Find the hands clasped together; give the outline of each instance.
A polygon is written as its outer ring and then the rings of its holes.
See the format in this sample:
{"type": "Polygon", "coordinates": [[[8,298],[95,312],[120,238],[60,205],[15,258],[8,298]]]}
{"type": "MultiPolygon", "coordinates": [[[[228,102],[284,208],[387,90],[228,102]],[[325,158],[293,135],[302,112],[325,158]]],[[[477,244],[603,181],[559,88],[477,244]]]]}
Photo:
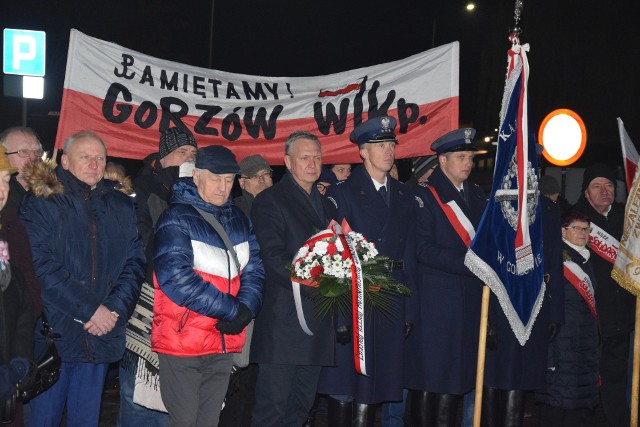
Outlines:
{"type": "Polygon", "coordinates": [[[103,305],[100,305],[89,321],[84,324],[84,329],[96,336],[103,336],[110,332],[115,326],[118,319],[118,315],[115,311],[111,311],[103,305]]]}

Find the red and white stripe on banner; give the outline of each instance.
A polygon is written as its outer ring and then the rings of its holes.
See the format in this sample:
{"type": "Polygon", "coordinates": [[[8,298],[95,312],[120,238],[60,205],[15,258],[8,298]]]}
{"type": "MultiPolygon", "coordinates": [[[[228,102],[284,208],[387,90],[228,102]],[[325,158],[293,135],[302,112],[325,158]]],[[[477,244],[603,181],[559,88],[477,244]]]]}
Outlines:
{"type": "Polygon", "coordinates": [[[430,190],[456,232],[468,248],[475,235],[475,229],[470,221],[455,201],[451,201],[446,204],[442,202],[437,192],[433,186],[426,187],[430,190]]]}
{"type": "Polygon", "coordinates": [[[564,276],[574,287],[579,294],[580,294],[587,304],[595,320],[598,318],[595,302],[595,297],[593,285],[590,278],[577,263],[570,261],[564,261],[564,276]]]}
{"type": "Polygon", "coordinates": [[[622,151],[626,182],[628,191],[631,189],[638,165],[640,162],[640,155],[637,151],[634,144],[625,128],[622,120],[618,117],[617,119],[622,151]]]}
{"type": "Polygon", "coordinates": [[[590,224],[592,230],[589,236],[590,248],[598,255],[614,265],[616,259],[618,250],[620,246],[620,242],[599,226],[592,222],[590,224]]]}
{"type": "Polygon", "coordinates": [[[239,160],[251,154],[260,153],[273,165],[283,164],[284,141],[295,130],[310,131],[321,139],[324,163],[360,162],[358,152],[349,141],[349,134],[356,124],[363,122],[371,115],[390,114],[398,120],[396,131],[400,140],[395,157],[402,158],[429,155],[429,142],[458,126],[459,90],[459,45],[456,41],[398,61],[329,75],[309,77],[271,77],[243,75],[196,67],[156,58],[72,30],[71,34],[56,147],[61,148],[65,138],[80,130],[92,129],[104,139],[112,156],[141,159],[158,149],[159,131],[168,127],[185,127],[192,131],[199,145],[224,145],[233,150],[239,160]]]}
{"type": "Polygon", "coordinates": [[[516,145],[518,192],[518,219],[515,237],[516,273],[522,275],[534,268],[534,263],[529,230],[528,205],[528,196],[527,196],[529,176],[527,169],[529,163],[528,114],[528,89],[529,67],[526,53],[529,48],[528,44],[523,45],[515,44],[509,51],[508,75],[516,69],[516,62],[521,62],[521,85],[520,96],[518,100],[518,116],[516,133],[516,145]]]}

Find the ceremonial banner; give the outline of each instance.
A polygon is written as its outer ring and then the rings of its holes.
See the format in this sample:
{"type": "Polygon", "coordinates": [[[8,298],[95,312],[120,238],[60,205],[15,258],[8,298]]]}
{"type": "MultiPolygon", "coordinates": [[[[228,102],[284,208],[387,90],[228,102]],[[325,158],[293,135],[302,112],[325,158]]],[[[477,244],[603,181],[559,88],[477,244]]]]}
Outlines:
{"type": "Polygon", "coordinates": [[[624,230],[611,275],[613,279],[617,282],[625,289],[637,296],[640,296],[640,219],[639,215],[640,201],[640,181],[638,178],[640,171],[636,171],[627,201],[625,212],[624,230]]]}
{"type": "Polygon", "coordinates": [[[323,144],[323,163],[355,163],[361,160],[348,139],[353,127],[371,117],[391,115],[397,118],[399,143],[396,152],[398,158],[414,157],[430,154],[430,143],[443,134],[458,127],[459,87],[459,44],[455,42],[394,62],[329,75],[312,77],[270,77],[243,75],[196,67],[155,58],[72,30],[71,34],[56,147],[61,148],[65,138],[79,130],[92,129],[107,141],[109,156],[141,159],[158,149],[159,131],[171,127],[185,127],[193,133],[199,145],[226,145],[241,159],[251,154],[260,153],[272,164],[283,164],[284,142],[289,134],[296,130],[307,130],[318,136],[323,144]]]}
{"type": "Polygon", "coordinates": [[[542,227],[538,185],[538,164],[535,143],[529,143],[527,104],[528,91],[527,86],[529,70],[526,52],[530,46],[516,44],[509,51],[509,65],[502,104],[496,161],[491,196],[465,259],[465,265],[488,285],[497,298],[520,344],[524,345],[530,336],[531,330],[541,306],[545,289],[542,247],[542,227]]]}
{"type": "Polygon", "coordinates": [[[640,161],[640,156],[637,151],[623,124],[622,118],[617,118],[622,151],[625,174],[625,181],[627,185],[627,191],[631,188],[633,180],[638,164],[640,161]]]}

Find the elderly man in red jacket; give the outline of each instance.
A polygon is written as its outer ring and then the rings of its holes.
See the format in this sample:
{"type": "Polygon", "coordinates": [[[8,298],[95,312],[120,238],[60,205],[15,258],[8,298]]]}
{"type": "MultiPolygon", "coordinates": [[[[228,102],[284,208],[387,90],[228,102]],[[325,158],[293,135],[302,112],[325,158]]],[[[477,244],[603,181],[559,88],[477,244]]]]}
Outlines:
{"type": "Polygon", "coordinates": [[[245,328],[261,307],[264,272],[258,246],[250,221],[228,198],[236,176],[240,171],[233,152],[222,146],[210,146],[198,150],[193,178],[182,178],[174,185],[169,207],[160,217],[156,226],[154,253],[155,281],[154,318],[152,332],[152,347],[159,355],[162,400],[168,410],[170,426],[218,425],[219,416],[231,373],[233,353],[241,352],[245,341],[245,328]]]}

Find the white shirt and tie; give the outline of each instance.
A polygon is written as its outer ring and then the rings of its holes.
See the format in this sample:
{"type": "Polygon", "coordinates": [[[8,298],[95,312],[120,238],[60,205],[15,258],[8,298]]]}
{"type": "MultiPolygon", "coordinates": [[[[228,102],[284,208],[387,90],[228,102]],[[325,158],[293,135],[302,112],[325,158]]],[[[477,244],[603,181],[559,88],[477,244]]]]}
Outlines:
{"type": "Polygon", "coordinates": [[[372,178],[372,181],[375,187],[377,192],[381,195],[387,206],[389,205],[389,201],[387,187],[387,182],[388,180],[385,176],[385,182],[381,184],[376,180],[372,178]]]}

